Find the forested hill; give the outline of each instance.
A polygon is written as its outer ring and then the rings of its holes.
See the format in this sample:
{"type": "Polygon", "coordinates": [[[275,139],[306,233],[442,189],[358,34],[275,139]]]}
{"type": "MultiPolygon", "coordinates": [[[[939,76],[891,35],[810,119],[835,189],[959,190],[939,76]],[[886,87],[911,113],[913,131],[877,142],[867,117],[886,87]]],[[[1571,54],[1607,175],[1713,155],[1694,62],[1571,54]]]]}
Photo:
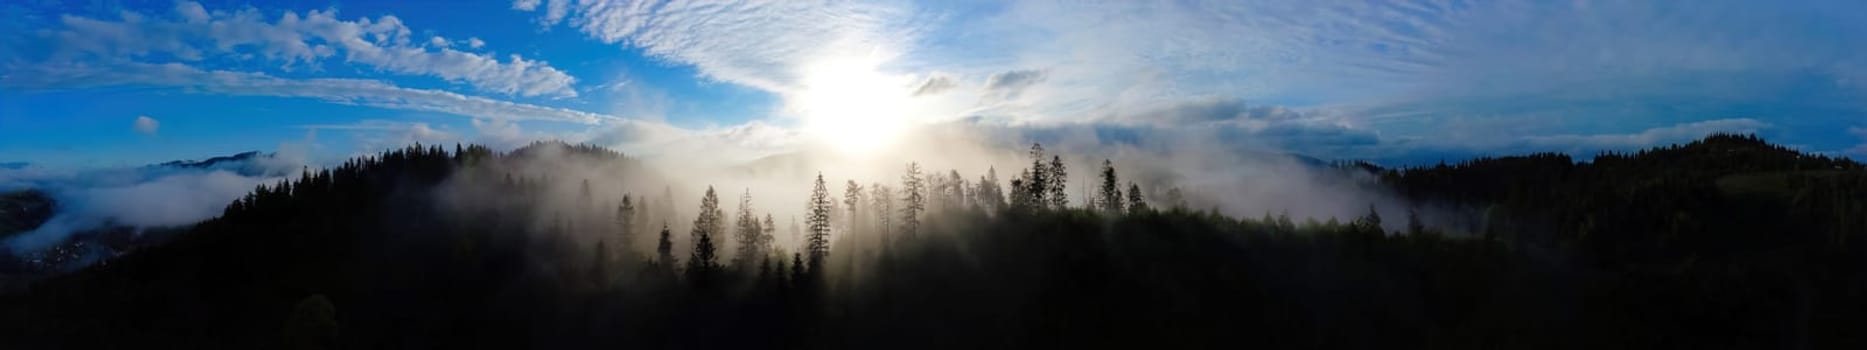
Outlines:
{"type": "Polygon", "coordinates": [[[1582,252],[1603,265],[1744,256],[1768,252],[1867,251],[1867,170],[1859,163],[1847,159],[1805,154],[1769,143],[1752,135],[1720,135],[1684,144],[1651,149],[1628,154],[1604,153],[1585,163],[1560,154],[1477,159],[1456,164],[1383,171],[1383,180],[1404,196],[1423,202],[1457,202],[1479,221],[1478,230],[1485,235],[1582,252]]]}
{"type": "Polygon", "coordinates": [[[1033,146],[1031,168],[967,176],[909,165],[899,183],[812,182],[805,216],[784,230],[763,207],[797,205],[799,198],[722,198],[713,188],[677,195],[699,197],[699,208],[677,208],[668,182],[627,157],[599,148],[545,142],[502,154],[480,147],[408,147],[306,174],[293,182],[264,186],[211,219],[167,241],[0,298],[0,343],[10,348],[177,347],[214,348],[1292,348],[1867,348],[1867,250],[1862,249],[1864,172],[1858,163],[1799,154],[1748,136],[1718,135],[1690,144],[1578,162],[1560,155],[1494,158],[1433,167],[1376,171],[1391,189],[1425,208],[1445,208],[1471,225],[1430,226],[1411,213],[1371,213],[1355,218],[1230,218],[1147,195],[1177,192],[1120,182],[1116,168],[1073,170],[1100,174],[1096,184],[1069,184],[1060,160],[1033,146]],[[1070,186],[1089,186],[1094,198],[1069,198],[1070,186]],[[1408,223],[1403,231],[1383,230],[1383,216],[1408,223]],[[801,241],[793,251],[772,243],[779,239],[801,241]]]}

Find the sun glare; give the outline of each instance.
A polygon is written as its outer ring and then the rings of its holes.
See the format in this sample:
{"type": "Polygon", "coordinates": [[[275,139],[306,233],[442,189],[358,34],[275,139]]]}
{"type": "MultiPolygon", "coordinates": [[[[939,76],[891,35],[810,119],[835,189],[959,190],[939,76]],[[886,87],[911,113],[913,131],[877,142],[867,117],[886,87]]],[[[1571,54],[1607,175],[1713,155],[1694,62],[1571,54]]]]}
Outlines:
{"type": "Polygon", "coordinates": [[[892,77],[876,70],[878,63],[867,59],[848,58],[824,61],[811,67],[804,78],[804,90],[796,95],[793,106],[802,118],[804,129],[818,140],[842,152],[853,155],[871,155],[889,147],[905,127],[910,102],[901,77],[892,77]]]}

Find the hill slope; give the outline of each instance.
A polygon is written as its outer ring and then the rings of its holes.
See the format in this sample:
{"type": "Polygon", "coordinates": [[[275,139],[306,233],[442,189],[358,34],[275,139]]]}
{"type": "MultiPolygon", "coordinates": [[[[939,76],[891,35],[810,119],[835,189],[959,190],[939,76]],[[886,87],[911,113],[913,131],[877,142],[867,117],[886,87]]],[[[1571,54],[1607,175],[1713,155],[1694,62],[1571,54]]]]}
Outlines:
{"type": "Polygon", "coordinates": [[[925,219],[912,235],[897,226],[860,225],[837,229],[829,255],[818,265],[783,250],[762,251],[751,261],[712,264],[684,238],[668,243],[658,223],[694,219],[666,208],[667,195],[622,197],[577,174],[598,173],[645,184],[616,191],[659,194],[660,183],[622,155],[592,148],[546,143],[502,155],[474,147],[447,152],[435,147],[398,150],[260,190],[174,240],[0,299],[0,337],[30,348],[123,346],[424,348],[435,347],[927,347],[1401,347],[1406,348],[1867,347],[1860,330],[1867,321],[1867,259],[1857,240],[1861,229],[1838,219],[1860,208],[1858,163],[1798,155],[1747,137],[1718,136],[1697,143],[1578,163],[1553,155],[1489,159],[1431,168],[1384,170],[1386,182],[1409,197],[1483,209],[1485,236],[1458,240],[1417,224],[1408,232],[1382,232],[1378,213],[1345,221],[1242,220],[1174,207],[1123,212],[986,207],[931,195],[925,219]],[[1719,190],[1732,177],[1785,173],[1780,192],[1808,194],[1759,196],[1719,190]],[[543,169],[553,163],[598,164],[600,171],[543,169]]]}

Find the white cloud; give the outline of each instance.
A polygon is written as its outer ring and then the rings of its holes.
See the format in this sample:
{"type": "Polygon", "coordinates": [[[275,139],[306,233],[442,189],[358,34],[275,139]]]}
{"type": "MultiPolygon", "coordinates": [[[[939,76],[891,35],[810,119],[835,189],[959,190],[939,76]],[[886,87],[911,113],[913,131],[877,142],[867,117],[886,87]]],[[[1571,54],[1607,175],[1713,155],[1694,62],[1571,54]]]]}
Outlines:
{"type": "Polygon", "coordinates": [[[452,44],[445,38],[440,36],[435,36],[430,38],[429,44],[434,47],[441,48],[446,48],[452,44]]]}
{"type": "Polygon", "coordinates": [[[347,124],[332,124],[304,125],[298,126],[313,134],[320,130],[349,131],[356,135],[357,147],[354,151],[354,156],[370,155],[388,149],[403,147],[413,144],[440,144],[464,142],[461,136],[455,133],[431,127],[428,123],[418,122],[403,122],[383,120],[364,120],[355,123],[347,124]]]}
{"type": "Polygon", "coordinates": [[[61,49],[46,61],[57,62],[77,57],[117,60],[127,57],[147,59],[171,57],[185,61],[203,61],[211,57],[238,59],[252,55],[287,66],[316,65],[324,59],[342,54],[344,61],[394,73],[429,76],[467,84],[479,90],[522,96],[575,97],[575,78],[543,62],[512,55],[503,61],[489,54],[477,54],[447,48],[445,38],[431,38],[431,48],[410,44],[411,30],[396,17],[361,18],[351,21],[339,20],[335,11],[310,11],[302,15],[287,11],[271,22],[256,9],[208,11],[196,2],[179,2],[173,14],[167,17],[124,11],[116,21],[67,16],[60,18],[62,28],[45,33],[61,49]]]}
{"type": "Polygon", "coordinates": [[[530,11],[535,10],[537,6],[541,5],[541,0],[515,0],[512,5],[512,9],[524,11],[530,11]]]}
{"type": "Polygon", "coordinates": [[[0,77],[0,87],[28,90],[55,90],[123,86],[145,86],[181,89],[188,92],[243,96],[263,96],[309,98],[335,103],[394,109],[436,112],[473,117],[519,120],[541,120],[592,124],[620,119],[613,116],[470,96],[444,91],[405,88],[374,80],[348,79],[286,79],[258,73],[203,70],[176,63],[162,64],[130,63],[100,67],[80,64],[45,64],[22,67],[10,67],[11,73],[0,77]]]}
{"type": "MultiPolygon", "coordinates": [[[[878,4],[858,2],[746,1],[729,2],[659,1],[583,1],[551,0],[540,20],[548,26],[564,22],[605,43],[621,44],[643,49],[649,56],[695,66],[704,77],[776,92],[796,89],[803,68],[811,62],[840,57],[892,54],[913,37],[911,32],[894,28],[890,22],[906,13],[901,9],[878,4]]],[[[539,1],[520,0],[513,3],[515,9],[535,11],[539,1]]]]}
{"type": "Polygon", "coordinates": [[[134,121],[132,129],[141,134],[148,135],[154,135],[159,131],[160,123],[156,119],[146,116],[138,116],[134,121]]]}
{"type": "Polygon", "coordinates": [[[470,37],[467,41],[469,48],[478,49],[483,47],[487,44],[479,38],[475,37],[470,37]]]}

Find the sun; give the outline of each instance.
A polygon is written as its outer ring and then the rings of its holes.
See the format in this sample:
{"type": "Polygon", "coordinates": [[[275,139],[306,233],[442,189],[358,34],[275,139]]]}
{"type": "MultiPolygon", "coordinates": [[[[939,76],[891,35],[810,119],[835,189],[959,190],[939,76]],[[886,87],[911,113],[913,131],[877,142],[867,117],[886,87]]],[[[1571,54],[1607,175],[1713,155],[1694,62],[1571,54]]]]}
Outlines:
{"type": "Polygon", "coordinates": [[[902,133],[911,108],[903,77],[887,75],[877,70],[878,61],[868,58],[851,57],[825,60],[806,68],[802,83],[802,90],[793,96],[791,108],[802,118],[804,130],[817,140],[847,154],[856,155],[872,155],[890,147],[902,133]]]}

